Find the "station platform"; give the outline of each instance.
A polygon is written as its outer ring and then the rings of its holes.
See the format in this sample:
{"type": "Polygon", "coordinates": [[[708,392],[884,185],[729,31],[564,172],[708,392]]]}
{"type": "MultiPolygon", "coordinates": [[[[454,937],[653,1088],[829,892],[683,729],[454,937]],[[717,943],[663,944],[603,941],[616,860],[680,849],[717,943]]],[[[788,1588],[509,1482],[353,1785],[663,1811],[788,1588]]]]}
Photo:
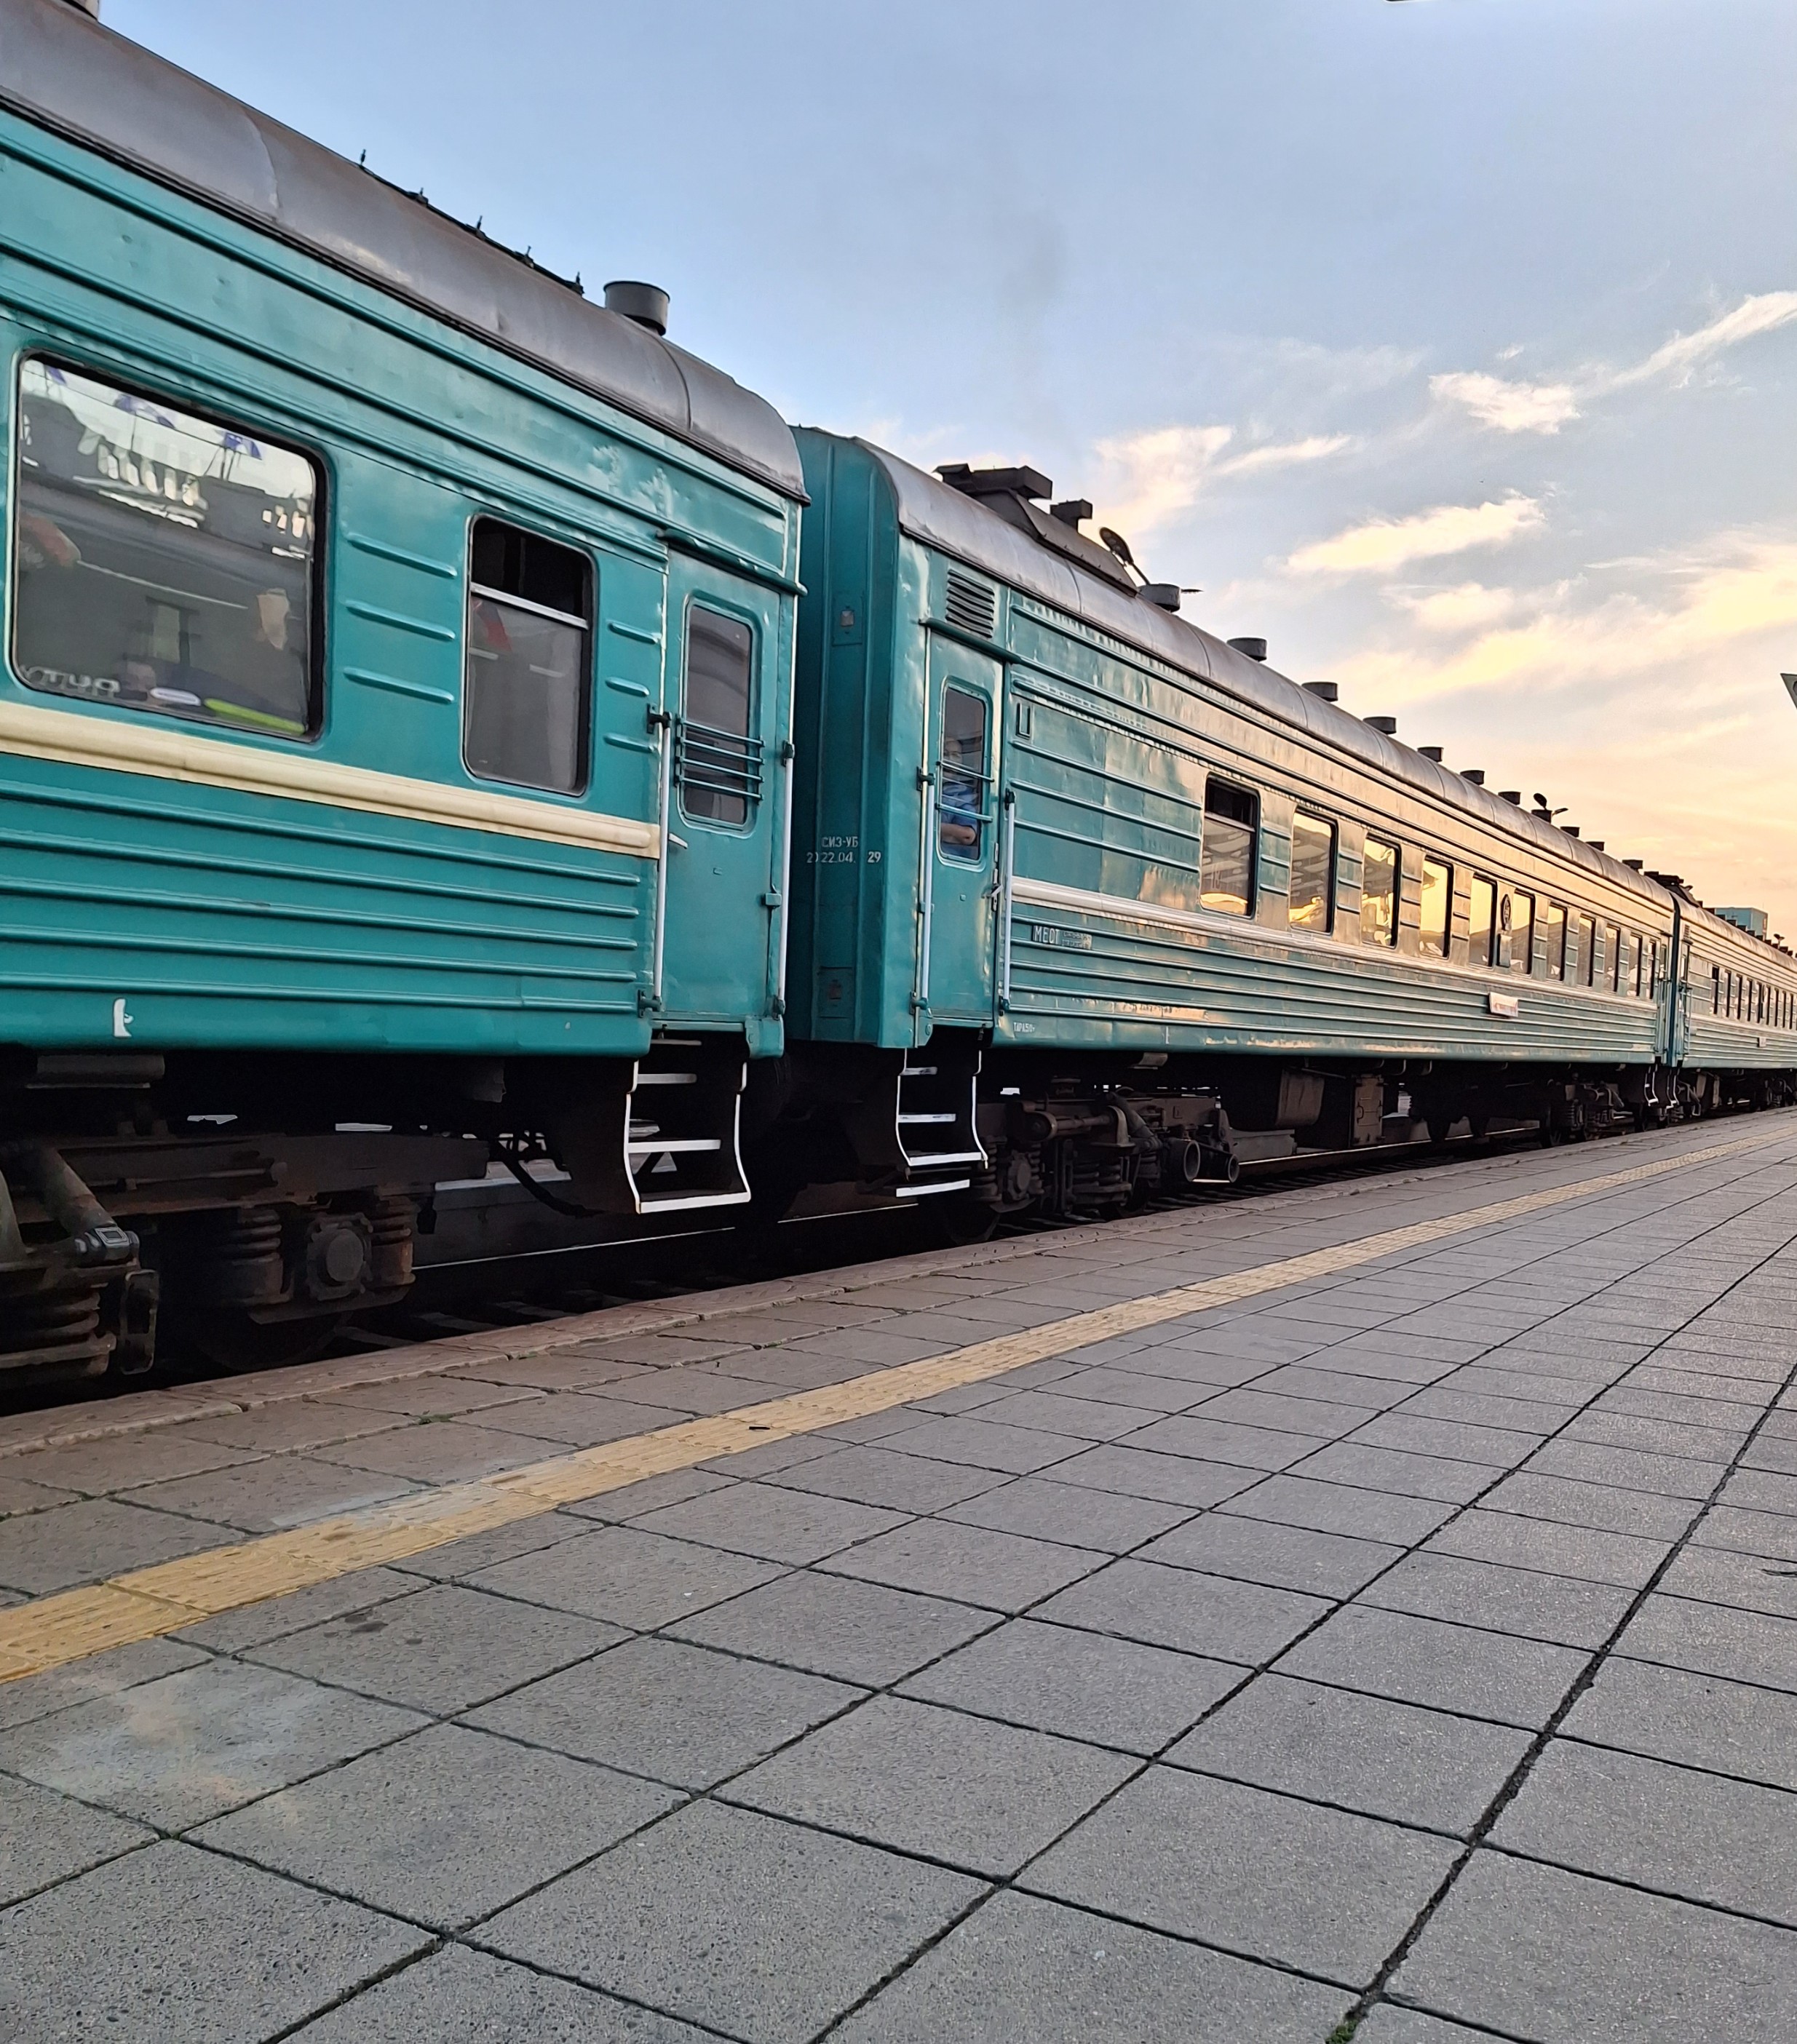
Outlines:
{"type": "Polygon", "coordinates": [[[0,2037],[307,2044],[1790,2044],[1797,1993],[1797,1112],[1462,1159],[277,1372],[13,1416],[0,1436],[0,2037]]]}

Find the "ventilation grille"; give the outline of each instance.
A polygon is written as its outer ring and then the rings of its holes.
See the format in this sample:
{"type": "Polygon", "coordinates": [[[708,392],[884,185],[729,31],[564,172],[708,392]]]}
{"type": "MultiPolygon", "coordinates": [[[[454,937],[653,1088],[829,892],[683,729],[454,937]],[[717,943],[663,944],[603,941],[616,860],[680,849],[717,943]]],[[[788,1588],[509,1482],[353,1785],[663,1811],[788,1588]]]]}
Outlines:
{"type": "Polygon", "coordinates": [[[992,637],[996,621],[996,594],[991,588],[952,571],[947,574],[945,612],[948,622],[961,630],[983,638],[992,637]]]}

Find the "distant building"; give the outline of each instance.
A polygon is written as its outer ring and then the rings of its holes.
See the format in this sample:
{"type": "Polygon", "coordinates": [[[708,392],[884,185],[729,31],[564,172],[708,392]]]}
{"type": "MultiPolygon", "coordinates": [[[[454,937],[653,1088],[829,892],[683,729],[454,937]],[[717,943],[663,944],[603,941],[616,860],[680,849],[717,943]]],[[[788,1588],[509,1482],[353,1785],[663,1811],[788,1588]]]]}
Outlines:
{"type": "Polygon", "coordinates": [[[1722,907],[1713,911],[1717,916],[1757,937],[1764,938],[1768,935],[1768,912],[1762,909],[1747,907],[1722,907]]]}

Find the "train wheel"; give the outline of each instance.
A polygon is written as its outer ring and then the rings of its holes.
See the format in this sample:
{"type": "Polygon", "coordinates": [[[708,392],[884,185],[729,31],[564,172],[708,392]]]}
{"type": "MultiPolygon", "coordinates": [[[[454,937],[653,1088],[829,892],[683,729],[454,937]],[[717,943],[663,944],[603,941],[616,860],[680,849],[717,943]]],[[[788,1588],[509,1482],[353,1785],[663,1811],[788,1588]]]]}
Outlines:
{"type": "Polygon", "coordinates": [[[995,1231],[999,1216],[997,1208],[982,1201],[952,1195],[933,1198],[925,1204],[925,1212],[932,1230],[949,1247],[974,1246],[988,1240],[995,1231]]]}
{"type": "Polygon", "coordinates": [[[259,1323],[241,1312],[223,1312],[199,1317],[179,1327],[179,1343],[202,1360],[226,1372],[253,1371],[287,1366],[313,1361],[327,1348],[338,1330],[341,1316],[259,1323]]]}

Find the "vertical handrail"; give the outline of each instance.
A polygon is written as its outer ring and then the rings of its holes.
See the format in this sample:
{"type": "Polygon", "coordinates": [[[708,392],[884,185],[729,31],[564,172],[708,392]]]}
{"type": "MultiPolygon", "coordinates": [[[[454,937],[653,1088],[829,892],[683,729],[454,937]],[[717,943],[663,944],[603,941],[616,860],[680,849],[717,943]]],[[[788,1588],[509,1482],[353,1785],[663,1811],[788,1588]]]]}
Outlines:
{"type": "Polygon", "coordinates": [[[660,749],[660,838],[652,953],[651,999],[659,1007],[663,999],[668,874],[671,849],[673,745],[673,718],[664,709],[649,712],[649,721],[659,728],[660,749]]]}
{"type": "Polygon", "coordinates": [[[1008,1012],[1010,1003],[1012,960],[1012,901],[1014,876],[1015,790],[1006,790],[1002,798],[1002,825],[1001,850],[1001,879],[998,904],[999,920],[999,979],[997,1005],[999,1013],[1008,1012]]]}
{"type": "Polygon", "coordinates": [[[784,820],[778,908],[779,926],[775,993],[777,1013],[785,1014],[791,910],[790,899],[793,820],[793,794],[795,748],[789,740],[783,744],[782,759],[784,820]]]}
{"type": "Polygon", "coordinates": [[[914,1009],[922,1011],[928,1007],[930,977],[930,955],[933,904],[933,842],[936,821],[937,782],[935,774],[926,768],[919,770],[922,815],[920,839],[920,888],[918,958],[914,1001],[914,1009]]]}

